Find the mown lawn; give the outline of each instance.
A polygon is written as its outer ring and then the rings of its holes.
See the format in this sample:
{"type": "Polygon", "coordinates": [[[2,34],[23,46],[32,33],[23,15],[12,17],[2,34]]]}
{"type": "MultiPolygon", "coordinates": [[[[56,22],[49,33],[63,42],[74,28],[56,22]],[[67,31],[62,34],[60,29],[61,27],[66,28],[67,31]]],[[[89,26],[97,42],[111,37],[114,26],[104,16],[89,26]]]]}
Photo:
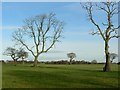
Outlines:
{"type": "Polygon", "coordinates": [[[32,66],[27,64],[23,65],[20,65],[14,66],[11,64],[4,64],[2,73],[3,71],[2,84],[3,88],[117,88],[118,86],[118,65],[113,64],[112,67],[112,71],[110,72],[102,72],[103,64],[92,64],[68,65],[55,65],[45,64],[41,64],[37,67],[30,67],[32,66]]]}

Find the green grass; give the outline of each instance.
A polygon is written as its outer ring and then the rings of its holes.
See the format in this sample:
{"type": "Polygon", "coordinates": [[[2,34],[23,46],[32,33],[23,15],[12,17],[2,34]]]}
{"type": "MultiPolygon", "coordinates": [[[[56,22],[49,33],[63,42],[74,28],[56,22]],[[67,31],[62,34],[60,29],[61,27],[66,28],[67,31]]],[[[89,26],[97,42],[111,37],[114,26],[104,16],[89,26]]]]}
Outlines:
{"type": "Polygon", "coordinates": [[[112,71],[110,72],[102,72],[102,69],[104,65],[97,64],[89,65],[88,64],[84,65],[83,64],[79,65],[51,65],[41,64],[37,67],[29,67],[32,65],[19,65],[15,66],[8,64],[4,64],[3,67],[3,73],[2,84],[3,88],[117,88],[118,86],[118,65],[112,65],[112,71]]]}
{"type": "Polygon", "coordinates": [[[2,63],[0,61],[0,90],[2,87],[2,63]]]}

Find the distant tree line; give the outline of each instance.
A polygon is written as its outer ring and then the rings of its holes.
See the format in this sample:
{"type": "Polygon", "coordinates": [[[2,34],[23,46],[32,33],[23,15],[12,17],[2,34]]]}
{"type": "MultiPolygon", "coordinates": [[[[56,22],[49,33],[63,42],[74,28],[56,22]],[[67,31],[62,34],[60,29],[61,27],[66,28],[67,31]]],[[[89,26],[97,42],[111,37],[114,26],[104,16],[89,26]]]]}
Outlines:
{"type": "MultiPolygon", "coordinates": [[[[104,62],[97,62],[97,60],[93,60],[90,62],[91,61],[80,60],[82,61],[78,61],[72,60],[74,61],[70,62],[67,60],[61,60],[57,61],[45,61],[47,62],[38,61],[38,65],[39,63],[50,64],[69,64],[67,65],[72,64],[104,64],[104,62]]],[[[7,61],[1,60],[0,62],[2,62],[4,64],[8,63],[9,64],[14,64],[14,61],[8,60],[7,61]]],[[[35,62],[33,61],[27,61],[25,60],[24,59],[24,63],[29,64],[33,64],[35,62]]],[[[22,60],[20,60],[16,62],[18,63],[16,64],[23,64],[23,61],[22,60]]],[[[116,63],[119,64],[120,64],[120,62],[116,63]]]]}
{"type": "MultiPolygon", "coordinates": [[[[84,60],[80,61],[76,61],[74,60],[69,62],[68,60],[61,60],[59,61],[49,61],[44,63],[49,64],[91,64],[91,62],[85,61],[84,60]]],[[[96,64],[97,64],[97,63],[96,62],[96,64]]]]}

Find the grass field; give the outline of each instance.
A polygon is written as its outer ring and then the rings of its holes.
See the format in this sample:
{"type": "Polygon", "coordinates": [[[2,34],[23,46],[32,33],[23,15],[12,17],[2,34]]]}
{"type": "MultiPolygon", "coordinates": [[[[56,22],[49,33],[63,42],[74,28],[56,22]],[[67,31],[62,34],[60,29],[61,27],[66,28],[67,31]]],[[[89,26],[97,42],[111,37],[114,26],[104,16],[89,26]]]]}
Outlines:
{"type": "Polygon", "coordinates": [[[8,64],[4,64],[3,67],[3,73],[2,84],[3,88],[117,88],[118,86],[118,65],[113,64],[112,67],[112,71],[110,72],[102,72],[103,64],[92,64],[94,65],[89,64],[71,65],[53,65],[41,64],[37,67],[29,67],[32,65],[19,65],[15,66],[8,64]]]}
{"type": "Polygon", "coordinates": [[[2,87],[2,63],[0,61],[0,90],[2,87]]]}

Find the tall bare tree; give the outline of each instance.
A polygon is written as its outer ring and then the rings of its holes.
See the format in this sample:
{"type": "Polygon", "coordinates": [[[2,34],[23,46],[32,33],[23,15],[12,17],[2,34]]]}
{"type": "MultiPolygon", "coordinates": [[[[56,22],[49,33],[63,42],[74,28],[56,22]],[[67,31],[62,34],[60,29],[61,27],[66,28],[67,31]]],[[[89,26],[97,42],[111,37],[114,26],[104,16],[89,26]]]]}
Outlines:
{"type": "Polygon", "coordinates": [[[60,21],[56,19],[55,15],[54,13],[50,13],[50,14],[47,15],[47,14],[35,16],[36,17],[29,18],[24,21],[25,25],[21,28],[20,28],[16,31],[13,33],[13,39],[17,41],[17,43],[19,43],[25,47],[28,51],[30,51],[34,58],[34,66],[37,66],[38,58],[40,54],[45,53],[51,49],[55,44],[57,42],[58,42],[61,36],[61,35],[63,28],[63,22],[60,21]],[[31,46],[25,41],[30,38],[30,42],[32,46],[31,46]]]}
{"type": "Polygon", "coordinates": [[[119,26],[114,25],[116,24],[112,22],[114,21],[112,21],[115,16],[119,13],[118,7],[118,3],[114,2],[106,2],[92,3],[91,2],[87,3],[81,4],[82,6],[87,12],[89,19],[93,25],[97,28],[97,30],[92,32],[92,35],[95,35],[96,34],[101,36],[104,41],[105,45],[105,51],[106,59],[106,63],[103,69],[103,71],[111,71],[111,67],[110,63],[111,64],[110,60],[109,47],[109,41],[113,38],[119,38],[120,36],[118,36],[118,29],[120,26],[118,25],[119,26]],[[102,19],[100,23],[98,23],[94,16],[95,15],[97,15],[97,13],[93,13],[93,9],[94,10],[96,9],[97,11],[101,11],[99,12],[106,14],[106,16],[105,16],[104,15],[100,17],[104,17],[106,18],[106,21],[104,22],[102,22],[102,19]]]}

